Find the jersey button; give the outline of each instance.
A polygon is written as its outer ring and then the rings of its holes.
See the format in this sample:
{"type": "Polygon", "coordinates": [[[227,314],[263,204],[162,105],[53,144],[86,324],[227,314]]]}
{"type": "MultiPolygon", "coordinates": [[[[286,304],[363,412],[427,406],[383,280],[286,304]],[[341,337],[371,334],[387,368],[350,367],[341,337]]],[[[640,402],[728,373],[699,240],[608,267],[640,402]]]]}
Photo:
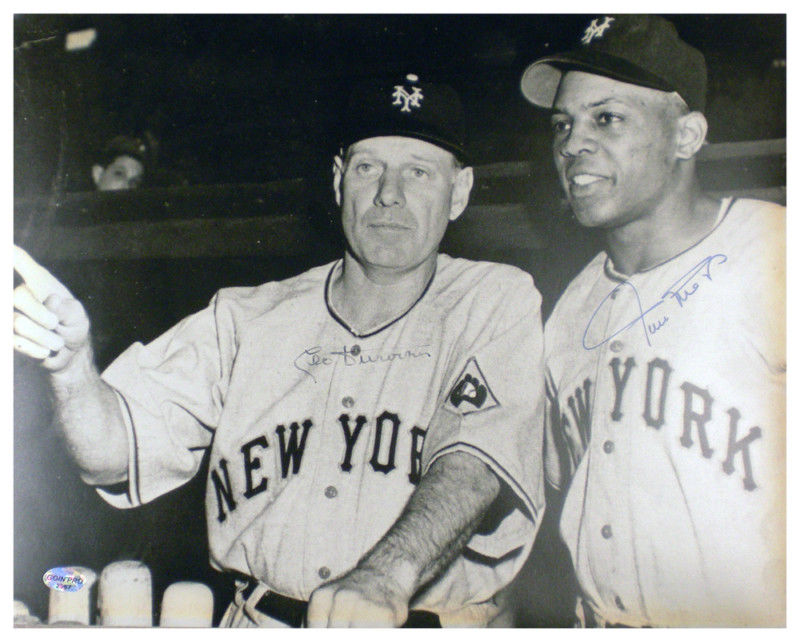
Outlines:
{"type": "Polygon", "coordinates": [[[318,574],[321,579],[326,580],[330,577],[331,573],[330,569],[325,566],[321,566],[318,571],[318,574]]]}
{"type": "Polygon", "coordinates": [[[603,538],[607,539],[611,538],[613,534],[612,529],[610,525],[604,525],[601,530],[601,534],[603,538]]]}
{"type": "Polygon", "coordinates": [[[619,595],[615,596],[614,601],[617,607],[621,610],[625,610],[624,604],[623,603],[619,595]]]}
{"type": "Polygon", "coordinates": [[[349,396],[345,396],[341,401],[343,406],[347,408],[351,408],[354,406],[355,402],[353,398],[349,396]]]}
{"type": "Polygon", "coordinates": [[[338,490],[333,486],[329,486],[325,488],[324,494],[326,497],[331,499],[336,497],[338,494],[338,490]]]}
{"type": "Polygon", "coordinates": [[[613,301],[614,300],[617,298],[619,291],[619,290],[620,289],[616,288],[611,292],[610,297],[613,301]]]}
{"type": "Polygon", "coordinates": [[[615,445],[612,441],[608,440],[606,440],[603,445],[603,451],[608,454],[612,453],[614,450],[615,445]]]}
{"type": "Polygon", "coordinates": [[[353,356],[357,356],[361,353],[361,349],[359,345],[358,344],[351,346],[350,352],[353,356]]]}
{"type": "Polygon", "coordinates": [[[610,350],[615,353],[619,353],[622,349],[623,348],[623,344],[621,341],[615,340],[611,342],[610,346],[610,350]]]}

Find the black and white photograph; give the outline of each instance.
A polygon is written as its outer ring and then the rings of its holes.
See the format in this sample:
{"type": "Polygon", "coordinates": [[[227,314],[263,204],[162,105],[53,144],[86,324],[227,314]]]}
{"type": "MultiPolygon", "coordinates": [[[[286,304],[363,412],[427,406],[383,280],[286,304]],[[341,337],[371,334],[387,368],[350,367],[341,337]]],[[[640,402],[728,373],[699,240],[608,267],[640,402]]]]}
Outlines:
{"type": "Polygon", "coordinates": [[[787,77],[787,13],[13,13],[13,260],[12,497],[13,627],[204,628],[787,628],[787,77]]]}

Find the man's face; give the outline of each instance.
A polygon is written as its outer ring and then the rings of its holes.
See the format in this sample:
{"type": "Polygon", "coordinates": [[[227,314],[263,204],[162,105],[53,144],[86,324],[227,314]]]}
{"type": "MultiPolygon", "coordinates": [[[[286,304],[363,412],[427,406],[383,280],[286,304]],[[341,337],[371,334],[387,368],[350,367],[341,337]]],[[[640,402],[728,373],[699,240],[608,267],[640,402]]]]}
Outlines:
{"type": "Polygon", "coordinates": [[[646,215],[653,210],[669,191],[675,162],[677,112],[665,93],[617,81],[605,77],[571,70],[563,78],[555,100],[552,121],[554,136],[553,147],[555,163],[563,189],[579,222],[588,227],[615,228],[646,215]]]}
{"type": "Polygon", "coordinates": [[[117,157],[104,168],[95,165],[93,173],[97,189],[103,191],[132,189],[138,187],[141,182],[144,171],[144,166],[139,160],[127,155],[117,156],[117,157]]]}
{"type": "Polygon", "coordinates": [[[432,144],[417,139],[391,136],[365,139],[351,145],[344,160],[337,158],[334,167],[334,186],[337,202],[341,207],[344,232],[352,253],[365,266],[398,273],[410,271],[435,256],[449,220],[454,220],[465,208],[472,183],[472,168],[458,168],[452,154],[432,144]]]}

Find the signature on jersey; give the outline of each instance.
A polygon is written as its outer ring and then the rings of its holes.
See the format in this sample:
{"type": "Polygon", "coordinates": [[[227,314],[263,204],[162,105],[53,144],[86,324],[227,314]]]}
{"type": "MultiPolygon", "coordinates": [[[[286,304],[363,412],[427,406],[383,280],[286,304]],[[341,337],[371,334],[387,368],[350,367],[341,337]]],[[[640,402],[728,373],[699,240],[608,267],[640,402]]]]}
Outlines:
{"type": "Polygon", "coordinates": [[[366,352],[356,348],[343,346],[341,350],[334,350],[326,351],[320,346],[306,348],[294,360],[294,367],[308,375],[316,382],[316,378],[312,372],[315,368],[333,365],[338,361],[345,366],[355,366],[368,365],[383,362],[388,362],[413,359],[432,356],[428,345],[420,345],[408,349],[385,352],[366,352]]]}
{"type": "Polygon", "coordinates": [[[619,283],[601,302],[590,318],[583,335],[583,347],[587,350],[592,350],[608,342],[618,335],[636,326],[640,326],[649,347],[651,344],[650,337],[667,325],[670,318],[668,311],[678,312],[691,303],[691,297],[698,294],[706,283],[712,281],[712,266],[721,264],[727,261],[727,256],[723,254],[716,254],[707,257],[691,268],[662,293],[658,301],[645,309],[636,286],[628,280],[619,283]],[[636,302],[635,308],[631,312],[630,320],[621,320],[622,326],[612,326],[607,330],[612,332],[595,344],[587,338],[596,318],[608,301],[614,299],[617,292],[627,288],[632,292],[636,302]]]}

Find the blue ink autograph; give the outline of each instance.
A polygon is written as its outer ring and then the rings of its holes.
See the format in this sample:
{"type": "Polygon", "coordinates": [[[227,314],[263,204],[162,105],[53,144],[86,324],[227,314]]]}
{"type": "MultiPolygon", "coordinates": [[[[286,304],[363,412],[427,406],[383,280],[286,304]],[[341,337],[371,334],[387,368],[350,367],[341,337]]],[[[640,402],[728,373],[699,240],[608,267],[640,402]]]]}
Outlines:
{"type": "Polygon", "coordinates": [[[424,357],[432,357],[427,345],[421,345],[408,349],[383,353],[365,353],[361,351],[354,351],[345,346],[339,351],[324,351],[321,346],[310,347],[303,350],[295,359],[293,363],[295,368],[311,377],[316,383],[316,378],[310,371],[316,367],[333,365],[338,359],[346,366],[352,366],[363,365],[424,357]]]}
{"type": "Polygon", "coordinates": [[[677,303],[679,309],[684,307],[689,301],[701,288],[702,278],[712,281],[711,269],[712,265],[718,265],[727,261],[727,256],[723,254],[716,254],[705,258],[682,276],[663,292],[658,302],[645,309],[635,285],[628,280],[621,282],[603,299],[592,315],[585,329],[582,340],[584,349],[591,350],[605,344],[621,333],[638,324],[642,327],[648,346],[651,345],[650,336],[655,334],[668,323],[670,316],[665,314],[663,307],[655,317],[652,312],[671,300],[677,303]],[[616,292],[626,287],[631,289],[635,297],[638,314],[622,326],[596,344],[587,344],[587,336],[596,317],[608,300],[616,297],[616,292]]]}

